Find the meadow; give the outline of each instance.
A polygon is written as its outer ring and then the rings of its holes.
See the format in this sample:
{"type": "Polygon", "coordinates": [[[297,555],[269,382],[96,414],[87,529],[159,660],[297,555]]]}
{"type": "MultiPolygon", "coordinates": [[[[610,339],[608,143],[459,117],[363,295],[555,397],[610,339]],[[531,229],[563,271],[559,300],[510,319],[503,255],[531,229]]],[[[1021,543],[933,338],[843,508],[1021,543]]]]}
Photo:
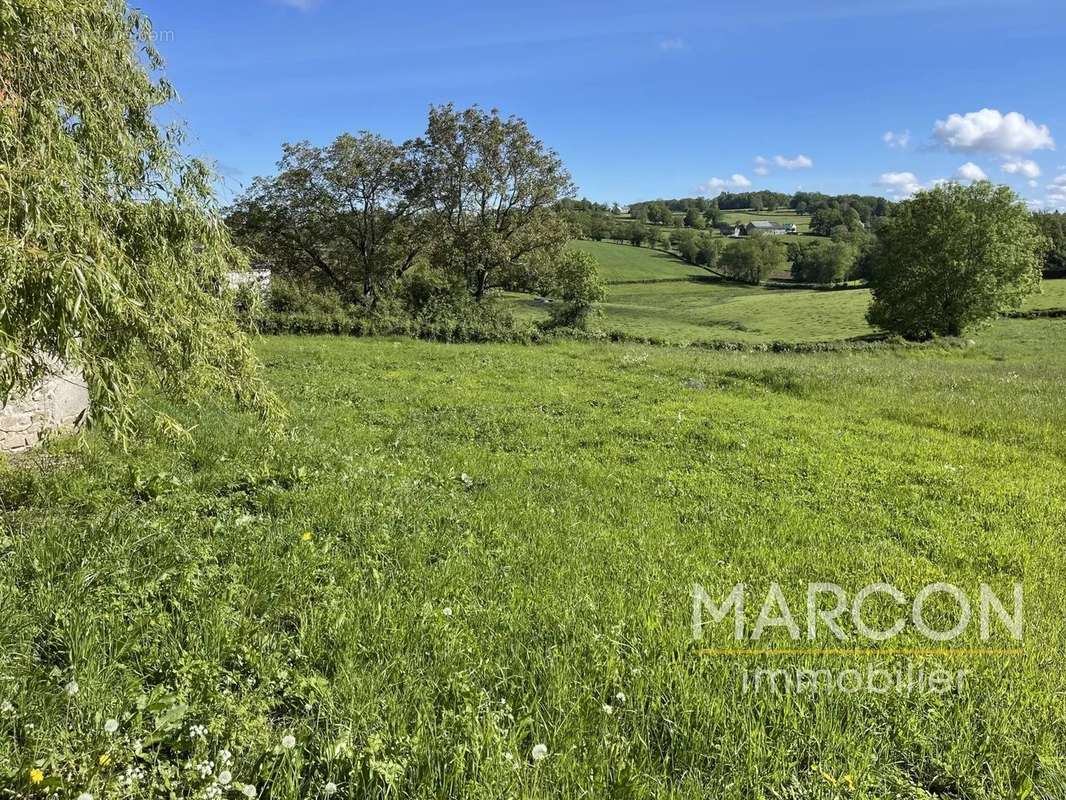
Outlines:
{"type": "MultiPolygon", "coordinates": [[[[265,338],[258,349],[290,416],[272,435],[251,418],[160,404],[192,427],[188,441],[149,434],[124,453],[99,440],[63,442],[15,463],[0,479],[0,786],[12,796],[184,796],[315,797],[1054,798],[1066,795],[1062,608],[1066,600],[1062,553],[1066,319],[1001,320],[972,346],[822,353],[728,353],[627,344],[443,345],[399,339],[265,338]],[[834,582],[850,591],[884,580],[911,596],[930,581],[950,581],[972,596],[983,581],[1008,598],[1013,581],[1025,582],[1024,651],[1005,655],[700,655],[702,647],[735,644],[728,621],[695,641],[690,630],[693,584],[720,599],[739,581],[751,586],[750,622],[772,581],[797,610],[810,581],[834,582]],[[743,672],[761,666],[904,667],[968,669],[966,685],[947,693],[746,692],[743,672]]],[[[949,603],[926,608],[932,626],[949,628],[957,612],[949,603]]],[[[909,625],[893,647],[928,644],[909,625]]],[[[771,647],[795,644],[778,628],[760,643],[771,647]]],[[[891,619],[896,607],[874,605],[874,620],[891,619]]],[[[979,644],[974,625],[955,644],[979,644]]],[[[996,627],[992,645],[1015,645],[996,627]]]]}
{"type": "MultiPolygon", "coordinates": [[[[607,299],[592,326],[600,331],[673,344],[728,342],[756,345],[780,342],[789,344],[862,339],[878,333],[864,319],[871,298],[868,290],[860,288],[837,290],[785,289],[756,286],[724,280],[704,269],[685,264],[675,255],[652,249],[605,242],[577,241],[570,246],[593,255],[601,267],[601,277],[607,284],[607,299]]],[[[1028,298],[1022,310],[1066,309],[1066,279],[1044,281],[1041,292],[1028,298]]],[[[506,293],[502,300],[520,317],[530,322],[548,318],[548,309],[529,295],[506,293]]]]}

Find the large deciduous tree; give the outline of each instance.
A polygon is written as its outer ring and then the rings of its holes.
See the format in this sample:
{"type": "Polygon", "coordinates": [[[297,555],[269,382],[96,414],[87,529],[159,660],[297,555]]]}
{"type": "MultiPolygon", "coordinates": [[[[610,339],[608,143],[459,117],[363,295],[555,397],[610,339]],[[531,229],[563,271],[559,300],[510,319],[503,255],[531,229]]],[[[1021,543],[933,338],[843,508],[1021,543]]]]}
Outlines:
{"type": "Polygon", "coordinates": [[[981,181],[968,186],[951,184],[921,193],[897,206],[895,212],[879,229],[870,282],[874,297],[867,316],[871,324],[913,339],[922,339],[937,335],[957,335],[988,323],[1000,312],[1018,307],[1024,298],[1039,286],[1041,268],[1048,243],[1033,221],[1029,211],[1010,188],[981,181]]]}
{"type": "Polygon", "coordinates": [[[95,418],[119,433],[129,428],[135,387],[150,380],[175,395],[229,394],[265,410],[271,404],[249,346],[239,332],[224,288],[227,272],[241,268],[242,257],[231,241],[213,203],[210,172],[202,163],[181,156],[179,132],[160,130],[153,120],[154,111],[173,97],[169,84],[155,77],[162,61],[152,47],[149,23],[119,0],[0,0],[0,321],[0,401],[28,390],[59,360],[84,372],[95,418]]]}
{"type": "Polygon", "coordinates": [[[372,306],[415,262],[427,242],[428,227],[417,167],[404,148],[380,136],[364,132],[357,136],[343,134],[327,147],[314,147],[307,142],[285,145],[276,176],[256,179],[227,217],[240,242],[271,262],[278,271],[297,277],[312,276],[347,298],[372,306]]]}
{"type": "Polygon", "coordinates": [[[496,110],[488,112],[476,107],[458,111],[450,104],[430,109],[426,133],[410,145],[420,168],[421,183],[438,233],[432,255],[435,265],[461,275],[474,298],[480,300],[497,281],[529,259],[560,255],[571,232],[566,222],[552,210],[557,201],[574,195],[573,184],[558,155],[533,136],[523,120],[513,117],[503,119],[496,110]]]}

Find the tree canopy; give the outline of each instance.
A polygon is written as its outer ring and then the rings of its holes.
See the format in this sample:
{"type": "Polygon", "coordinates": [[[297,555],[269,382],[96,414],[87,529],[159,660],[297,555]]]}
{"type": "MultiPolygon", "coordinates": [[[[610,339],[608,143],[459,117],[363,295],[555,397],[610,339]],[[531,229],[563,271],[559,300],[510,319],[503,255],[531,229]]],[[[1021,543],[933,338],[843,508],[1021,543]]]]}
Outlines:
{"type": "Polygon", "coordinates": [[[271,404],[249,346],[240,333],[224,290],[226,272],[242,268],[242,254],[232,245],[213,201],[210,172],[203,163],[181,155],[179,131],[159,129],[152,114],[174,96],[166,81],[155,77],[162,61],[152,47],[149,22],[117,0],[57,0],[33,2],[0,1],[0,199],[5,217],[0,234],[0,400],[25,392],[50,370],[56,359],[82,371],[88,385],[94,418],[120,433],[130,421],[135,387],[149,380],[176,396],[227,394],[264,410],[271,404]]]}
{"type": "MultiPolygon", "coordinates": [[[[606,207],[571,199],[574,187],[559,157],[533,136],[523,120],[474,107],[463,110],[448,105],[431,108],[425,135],[399,145],[375,134],[341,135],[328,147],[316,147],[305,143],[286,145],[275,176],[257,179],[232,207],[228,220],[239,240],[288,275],[325,285],[345,299],[371,307],[414,267],[430,270],[438,283],[463,285],[477,301],[492,287],[535,288],[531,281],[559,260],[572,231],[565,215],[606,217],[606,207]]],[[[605,236],[607,227],[601,225],[594,235],[605,236]]]]}
{"type": "Polygon", "coordinates": [[[720,258],[721,267],[726,274],[738,280],[753,284],[763,282],[772,272],[784,270],[787,266],[785,246],[774,237],[757,234],[741,240],[725,248],[720,258]]]}
{"type": "Polygon", "coordinates": [[[364,132],[357,136],[343,134],[327,147],[315,147],[306,142],[284,145],[276,176],[255,179],[231,210],[227,220],[243,244],[270,261],[278,272],[296,277],[312,277],[312,282],[325,284],[342,296],[373,306],[394,281],[402,277],[429,242],[430,226],[423,213],[427,203],[421,192],[422,181],[410,152],[380,136],[364,132]]]}
{"type": "Polygon", "coordinates": [[[900,204],[879,229],[870,282],[874,297],[867,317],[872,324],[915,340],[938,335],[957,335],[986,324],[1000,312],[1018,307],[1025,296],[1037,288],[1048,242],[1038,229],[1024,203],[1009,188],[982,181],[966,186],[951,184],[923,192],[900,204]]]}

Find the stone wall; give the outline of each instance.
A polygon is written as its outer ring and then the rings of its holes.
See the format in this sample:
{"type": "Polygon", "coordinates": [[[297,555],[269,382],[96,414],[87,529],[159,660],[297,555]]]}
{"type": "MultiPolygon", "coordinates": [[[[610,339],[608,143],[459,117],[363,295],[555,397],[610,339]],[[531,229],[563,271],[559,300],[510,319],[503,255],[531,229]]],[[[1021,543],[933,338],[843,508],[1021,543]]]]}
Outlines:
{"type": "Polygon", "coordinates": [[[47,432],[72,426],[79,416],[88,406],[88,393],[84,383],[77,373],[65,372],[48,377],[27,396],[0,407],[0,453],[15,453],[27,450],[39,443],[47,432]]]}

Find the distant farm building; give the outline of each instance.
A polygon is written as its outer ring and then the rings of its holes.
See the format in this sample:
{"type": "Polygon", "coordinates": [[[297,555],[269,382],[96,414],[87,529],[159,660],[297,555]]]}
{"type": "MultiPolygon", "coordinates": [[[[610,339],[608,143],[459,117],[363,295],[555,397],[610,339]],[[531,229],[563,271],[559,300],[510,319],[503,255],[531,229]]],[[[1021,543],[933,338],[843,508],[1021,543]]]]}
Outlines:
{"type": "Polygon", "coordinates": [[[759,234],[778,235],[784,235],[791,232],[795,232],[795,225],[788,226],[774,222],[762,220],[757,220],[748,223],[744,229],[747,235],[759,234]],[[792,231],[788,230],[791,226],[792,231]]]}

